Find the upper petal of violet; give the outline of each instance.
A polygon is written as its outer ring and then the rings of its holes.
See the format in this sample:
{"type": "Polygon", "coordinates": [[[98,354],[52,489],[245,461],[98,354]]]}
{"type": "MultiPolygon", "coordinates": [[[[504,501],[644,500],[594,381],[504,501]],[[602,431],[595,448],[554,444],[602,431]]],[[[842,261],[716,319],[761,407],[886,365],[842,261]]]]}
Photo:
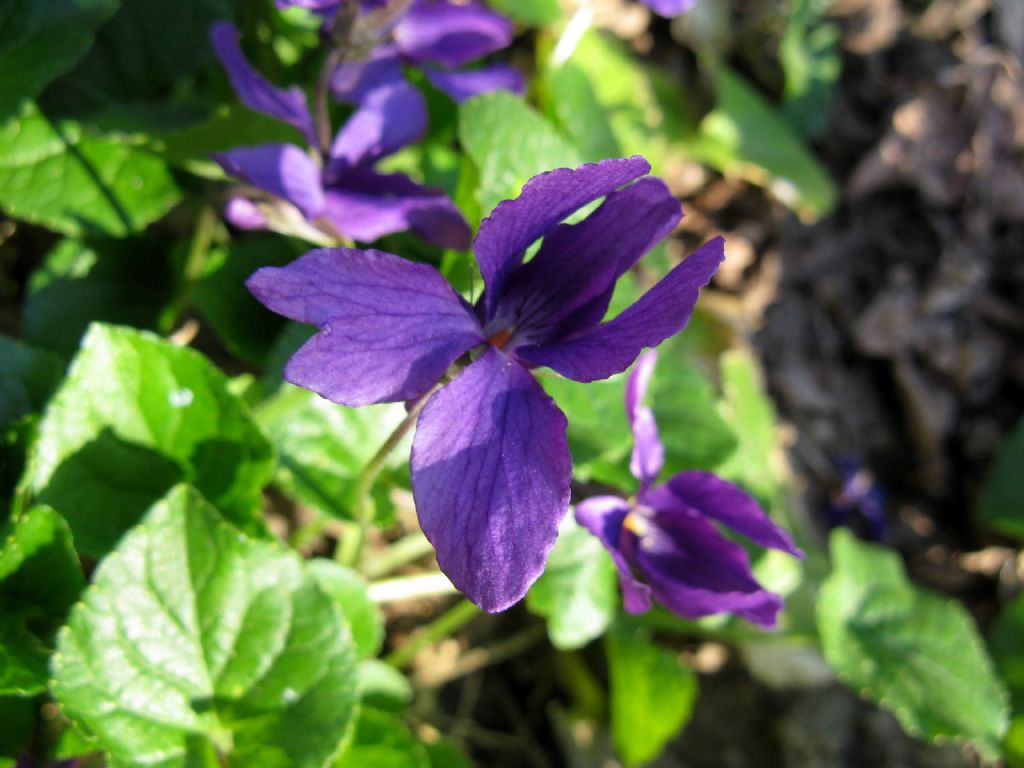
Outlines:
{"type": "Polygon", "coordinates": [[[590,331],[568,339],[547,344],[518,347],[515,351],[516,356],[530,364],[546,366],[576,381],[587,382],[606,378],[622,371],[631,364],[643,348],[655,346],[684,327],[692,314],[701,288],[708,283],[724,257],[722,238],[714,238],[680,264],[636,302],[612,320],[590,331]]]}
{"type": "Polygon", "coordinates": [[[519,70],[509,65],[498,64],[469,70],[441,70],[428,67],[422,68],[427,79],[437,88],[445,93],[456,102],[460,103],[480,94],[500,90],[521,94],[525,93],[525,78],[519,70]]]}
{"type": "Polygon", "coordinates": [[[241,101],[249,108],[291,125],[301,131],[310,145],[317,146],[316,133],[305,95],[299,87],[284,89],[274,86],[255,70],[244,57],[239,42],[239,31],[229,22],[218,22],[211,27],[210,35],[214,50],[225,69],[233,86],[241,101]]]}
{"type": "Polygon", "coordinates": [[[723,524],[761,546],[780,550],[797,557],[802,557],[803,553],[795,544],[787,532],[773,522],[763,510],[755,499],[735,485],[711,473],[699,471],[686,471],[675,475],[654,493],[670,495],[683,504],[723,524]]]}
{"type": "Polygon", "coordinates": [[[322,329],[288,361],[284,378],[338,403],[352,406],[413,399],[430,389],[460,355],[484,341],[478,323],[470,310],[439,273],[430,266],[412,263],[388,253],[341,248],[316,249],[283,268],[263,267],[247,280],[247,288],[268,308],[294,320],[313,324],[322,329]]]}
{"type": "Polygon", "coordinates": [[[240,148],[212,154],[212,158],[232,177],[263,190],[276,197],[289,201],[298,207],[306,217],[312,219],[319,215],[324,207],[324,195],[321,183],[321,172],[315,162],[300,148],[287,144],[240,148]]]}
{"type": "Polygon", "coordinates": [[[499,324],[509,323],[517,327],[516,337],[526,342],[539,344],[591,329],[600,322],[607,310],[617,280],[649,250],[673,230],[681,217],[681,207],[660,179],[644,178],[609,194],[600,207],[579,223],[557,225],[545,235],[541,247],[531,260],[514,271],[498,304],[496,319],[499,324]]]}
{"type": "Polygon", "coordinates": [[[419,419],[411,456],[412,484],[422,530],[436,549],[438,564],[458,589],[484,610],[500,612],[520,599],[541,573],[568,505],[571,468],[564,415],[528,372],[503,353],[489,346],[482,356],[428,401],[419,419]]]}
{"type": "Polygon", "coordinates": [[[656,478],[664,463],[664,447],[660,440],[656,422],[652,410],[643,404],[654,370],[658,353],[652,350],[640,354],[627,381],[625,400],[627,413],[633,434],[634,442],[630,465],[631,472],[640,481],[643,488],[647,488],[656,478]]]}
{"type": "Polygon", "coordinates": [[[521,263],[527,248],[565,218],[587,204],[648,173],[651,165],[642,157],[635,156],[625,159],[611,159],[573,169],[563,168],[534,176],[525,184],[518,198],[501,202],[481,223],[474,245],[474,250],[486,287],[486,320],[492,319],[509,277],[521,263]]]}
{"type": "Polygon", "coordinates": [[[460,66],[508,46],[513,37],[513,26],[510,20],[475,1],[457,3],[446,0],[414,0],[413,5],[394,27],[394,41],[404,55],[417,62],[430,61],[447,66],[460,66]]]}

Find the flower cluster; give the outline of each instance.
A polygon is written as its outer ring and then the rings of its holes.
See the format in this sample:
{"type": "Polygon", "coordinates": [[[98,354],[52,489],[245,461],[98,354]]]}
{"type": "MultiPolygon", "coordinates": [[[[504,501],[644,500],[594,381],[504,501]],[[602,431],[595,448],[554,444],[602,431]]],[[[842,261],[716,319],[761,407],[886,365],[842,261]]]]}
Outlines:
{"type": "Polygon", "coordinates": [[[722,612],[732,612],[762,626],[773,627],[782,604],[780,597],[763,589],[753,577],[744,548],[723,536],[711,521],[721,523],[758,544],[803,557],[788,535],[768,518],[753,498],[731,483],[705,471],[685,471],[672,476],[664,485],[651,487],[663,465],[664,452],[652,411],[642,403],[656,363],[656,352],[643,353],[627,381],[626,408],[635,440],[630,469],[641,485],[633,499],[605,496],[590,498],[576,505],[576,520],[594,534],[609,551],[618,570],[626,609],[633,614],[649,610],[652,596],[676,614],[690,619],[722,612]]]}
{"type": "Polygon", "coordinates": [[[463,249],[469,244],[470,229],[450,199],[440,190],[422,186],[403,174],[383,174],[373,168],[380,159],[421,138],[427,127],[427,110],[422,94],[404,81],[384,84],[367,93],[364,100],[335,136],[326,152],[320,150],[315,122],[300,88],[281,89],[268,82],[246,61],[240,47],[238,30],[226,22],[215,25],[210,33],[214,48],[241,100],[247,107],[295,127],[307,141],[309,150],[290,144],[270,144],[235,149],[213,156],[228,174],[254,188],[231,199],[225,212],[230,222],[242,228],[298,229],[296,224],[314,228],[332,241],[345,240],[372,241],[392,232],[411,230],[439,246],[463,249]]]}
{"type": "Polygon", "coordinates": [[[466,303],[431,266],[409,262],[388,253],[339,248],[315,250],[286,267],[259,269],[247,283],[253,294],[272,311],[321,329],[287,362],[285,379],[343,405],[418,400],[448,375],[454,377],[426,401],[418,420],[411,459],[413,489],[422,529],[436,549],[439,565],[459,589],[484,610],[500,611],[520,599],[541,572],[569,503],[571,468],[564,415],[530,374],[541,365],[579,382],[602,379],[625,370],[644,348],[655,346],[687,324],[700,292],[723,260],[723,240],[715,238],[685,260],[628,309],[604,322],[616,281],[678,224],[682,210],[662,181],[646,176],[651,167],[642,157],[632,157],[544,173],[530,180],[516,199],[502,202],[481,225],[473,247],[487,289],[475,307],[466,303]],[[602,204],[580,223],[563,224],[574,212],[603,197],[602,204]],[[531,260],[523,262],[528,248],[542,240],[531,260]]]}

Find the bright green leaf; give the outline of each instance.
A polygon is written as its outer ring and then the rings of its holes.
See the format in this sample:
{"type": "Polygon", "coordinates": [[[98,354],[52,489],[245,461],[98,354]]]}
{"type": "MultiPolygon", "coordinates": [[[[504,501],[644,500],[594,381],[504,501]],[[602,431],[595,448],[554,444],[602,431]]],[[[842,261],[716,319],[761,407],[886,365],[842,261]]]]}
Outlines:
{"type": "Polygon", "coordinates": [[[338,751],[349,727],[358,699],[355,649],[342,614],[297,557],[276,544],[249,539],[224,521],[195,491],[181,485],[159,502],[101,563],[83,602],[74,608],[68,625],[61,633],[53,666],[54,694],[72,720],[82,722],[110,755],[112,767],[182,768],[218,757],[214,765],[320,768],[338,751]]]}
{"type": "Polygon", "coordinates": [[[1024,464],[1024,418],[1017,425],[1000,449],[986,476],[980,497],[979,508],[981,519],[987,524],[1003,533],[1019,538],[1024,538],[1024,464]]]}
{"type": "Polygon", "coordinates": [[[384,637],[384,627],[383,618],[378,608],[370,599],[366,581],[355,571],[336,564],[331,560],[317,559],[309,563],[308,568],[317,581],[322,591],[335,601],[348,623],[359,655],[364,658],[375,656],[381,649],[384,637]]]}
{"type": "Polygon", "coordinates": [[[91,322],[105,322],[151,329],[156,327],[162,311],[172,299],[177,280],[166,245],[153,238],[132,237],[123,239],[101,238],[82,240],[65,238],[47,254],[44,264],[32,274],[23,314],[23,336],[29,342],[70,356],[77,350],[86,329],[91,322]]]}
{"type": "MultiPolygon", "coordinates": [[[[344,518],[351,516],[352,501],[351,497],[358,475],[405,416],[405,410],[399,403],[355,408],[339,406],[305,390],[286,384],[278,393],[259,408],[256,416],[270,434],[279,452],[280,462],[275,481],[288,492],[322,512],[344,518]]],[[[388,459],[384,476],[377,486],[384,487],[389,479],[404,473],[408,455],[406,450],[395,450],[388,459]]],[[[384,498],[378,500],[378,506],[387,502],[384,498]]]]}
{"type": "Polygon", "coordinates": [[[72,67],[90,48],[95,30],[118,8],[118,0],[8,0],[0,10],[0,119],[17,111],[23,100],[35,98],[50,81],[72,67]]]}
{"type": "Polygon", "coordinates": [[[558,130],[519,97],[503,91],[497,91],[472,98],[460,106],[458,136],[479,174],[478,199],[482,213],[488,213],[502,200],[517,196],[523,185],[532,176],[555,168],[573,166],[579,164],[579,156],[575,148],[564,139],[558,130]]]}
{"type": "Polygon", "coordinates": [[[404,724],[394,715],[365,707],[360,712],[353,737],[343,754],[332,764],[332,768],[430,768],[425,749],[412,735],[404,724]]]}
{"type": "Polygon", "coordinates": [[[406,709],[413,699],[414,693],[409,679],[401,672],[391,665],[376,659],[367,659],[360,664],[359,671],[360,685],[362,692],[362,702],[366,706],[390,712],[398,713],[406,709]]]}
{"type": "Polygon", "coordinates": [[[821,589],[818,605],[818,625],[825,657],[843,681],[892,712],[909,733],[928,739],[961,739],[973,742],[982,754],[994,759],[1007,726],[1006,698],[971,617],[959,603],[916,587],[908,581],[898,554],[859,542],[848,530],[836,529],[830,541],[834,570],[821,589]]]}
{"type": "Polygon", "coordinates": [[[556,543],[550,554],[543,574],[532,587],[527,596],[527,606],[534,613],[544,617],[547,621],[548,633],[554,646],[564,650],[579,648],[601,635],[610,624],[617,611],[618,600],[616,571],[610,557],[598,539],[576,523],[571,514],[563,520],[556,543]]]}
{"type": "Polygon", "coordinates": [[[767,187],[783,202],[808,219],[818,218],[829,212],[834,205],[838,195],[835,182],[807,147],[772,106],[749,84],[723,64],[712,64],[716,93],[716,107],[701,122],[699,136],[687,146],[696,158],[727,174],[737,174],[754,183],[767,187]]]}
{"type": "Polygon", "coordinates": [[[37,448],[30,461],[25,486],[40,502],[50,504],[69,521],[79,550],[94,555],[104,554],[147,508],[175,484],[184,480],[195,486],[231,520],[250,532],[263,531],[259,495],[273,469],[273,450],[241,401],[229,392],[227,378],[197,351],[178,347],[151,334],[130,329],[94,324],[90,329],[64,383],[52,399],[41,421],[37,448]]]}
{"type": "Polygon", "coordinates": [[[683,665],[675,654],[653,643],[649,636],[640,629],[620,626],[606,636],[606,648],[609,665],[612,733],[614,743],[626,766],[637,766],[656,757],[690,718],[698,690],[697,679],[693,672],[683,665]]]}
{"type": "Polygon", "coordinates": [[[558,0],[489,0],[489,5],[496,10],[521,23],[536,26],[543,26],[553,24],[562,18],[562,10],[558,0]]]}
{"type": "Polygon", "coordinates": [[[118,236],[138,231],[167,212],[179,199],[181,193],[162,159],[122,138],[93,135],[75,121],[50,119],[33,104],[26,102],[19,113],[0,126],[0,206],[10,215],[71,235],[98,233],[118,236]]]}

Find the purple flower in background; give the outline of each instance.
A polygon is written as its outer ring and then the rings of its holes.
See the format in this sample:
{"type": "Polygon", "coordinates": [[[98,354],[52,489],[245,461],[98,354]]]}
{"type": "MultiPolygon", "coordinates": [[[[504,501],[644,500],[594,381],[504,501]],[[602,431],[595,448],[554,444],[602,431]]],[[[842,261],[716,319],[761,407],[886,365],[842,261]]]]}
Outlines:
{"type": "MultiPolygon", "coordinates": [[[[417,140],[426,131],[426,106],[420,93],[405,82],[396,82],[373,90],[337,134],[323,159],[291,144],[272,144],[240,148],[212,155],[229,175],[297,208],[306,222],[329,234],[369,242],[387,234],[411,229],[438,246],[462,249],[468,245],[471,234],[467,224],[450,199],[439,190],[422,186],[403,174],[382,174],[373,169],[378,160],[417,140]]],[[[242,102],[250,108],[287,123],[299,130],[312,148],[317,146],[316,130],[304,95],[298,87],[280,89],[268,82],[247,62],[240,49],[237,30],[228,23],[218,23],[211,29],[212,44],[242,102]]],[[[229,221],[244,229],[271,227],[267,210],[247,198],[234,198],[225,209],[229,221]]]]}
{"type": "MultiPolygon", "coordinates": [[[[449,0],[412,0],[410,7],[391,27],[389,40],[376,47],[365,59],[347,62],[338,67],[332,81],[332,89],[338,99],[360,104],[367,94],[384,84],[404,82],[403,62],[421,69],[432,84],[458,102],[488,91],[505,90],[522,93],[525,87],[523,75],[514,67],[500,64],[464,70],[466,65],[506,47],[511,43],[514,31],[511,21],[478,2],[453,2],[449,0]]],[[[367,0],[362,0],[363,11],[370,10],[367,0]]]]}
{"type": "Polygon", "coordinates": [[[541,364],[579,382],[602,379],[626,369],[643,348],[655,346],[681,329],[689,320],[700,292],[724,257],[721,238],[709,242],[674,269],[627,310],[603,323],[616,281],[654,245],[673,231],[681,216],[680,206],[660,180],[645,177],[651,167],[641,156],[546,172],[528,181],[517,199],[503,202],[482,222],[473,247],[487,289],[475,307],[464,302],[434,268],[377,251],[321,248],[284,267],[259,269],[247,283],[253,294],[274,312],[321,328],[286,364],[285,379],[348,406],[420,399],[468,352],[467,367],[428,400],[420,414],[411,455],[412,483],[422,530],[436,548],[438,563],[454,584],[485,611],[501,611],[520,599],[540,573],[568,506],[571,469],[564,416],[529,372],[541,364]],[[603,203],[579,224],[560,223],[577,210],[603,197],[603,203]],[[527,248],[542,238],[537,254],[524,264],[527,248]]]}
{"type": "Polygon", "coordinates": [[[844,457],[837,462],[840,486],[837,492],[833,495],[827,511],[830,523],[834,526],[845,525],[877,541],[884,541],[886,533],[885,506],[885,494],[877,482],[874,475],[863,463],[852,457],[844,457]]]}
{"type": "Polygon", "coordinates": [[[625,403],[635,440],[630,469],[641,485],[634,501],[613,497],[593,497],[576,505],[576,520],[599,538],[611,554],[619,574],[625,609],[632,614],[649,610],[652,596],[674,613],[689,619],[729,611],[765,627],[773,627],[782,603],[780,597],[763,589],[753,577],[745,550],[722,535],[711,521],[723,524],[761,546],[778,549],[801,558],[802,554],[786,533],[768,518],[754,499],[734,485],[708,472],[688,471],[673,475],[664,485],[651,487],[663,464],[664,452],[652,411],[642,404],[656,361],[656,352],[642,354],[628,380],[625,403]]]}
{"type": "Polygon", "coordinates": [[[644,4],[656,13],[661,16],[669,18],[680,15],[688,11],[696,4],[697,0],[642,0],[644,4]]]}

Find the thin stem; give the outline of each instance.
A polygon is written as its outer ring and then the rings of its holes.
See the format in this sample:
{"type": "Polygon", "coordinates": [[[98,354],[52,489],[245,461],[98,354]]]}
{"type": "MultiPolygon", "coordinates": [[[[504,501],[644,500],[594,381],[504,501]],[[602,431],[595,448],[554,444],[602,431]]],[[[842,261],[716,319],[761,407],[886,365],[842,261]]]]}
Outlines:
{"type": "Polygon", "coordinates": [[[379,578],[393,572],[399,568],[433,552],[433,546],[419,530],[399,539],[379,553],[375,553],[373,559],[368,559],[362,563],[360,569],[364,576],[369,579],[379,578]]]}
{"type": "Polygon", "coordinates": [[[452,634],[480,614],[481,610],[468,600],[464,599],[411,637],[407,643],[384,658],[384,662],[396,668],[402,668],[408,665],[421,650],[452,634]]]}
{"type": "Polygon", "coordinates": [[[455,594],[457,590],[443,573],[435,571],[375,582],[369,586],[369,596],[373,602],[379,604],[397,602],[455,594]]]}
{"type": "Polygon", "coordinates": [[[195,284],[199,282],[205,272],[209,253],[219,219],[217,210],[213,206],[204,205],[198,216],[184,266],[182,284],[171,305],[162,317],[162,325],[164,332],[168,332],[175,326],[189,304],[195,284]]]}
{"type": "Polygon", "coordinates": [[[335,70],[345,60],[350,44],[350,40],[359,4],[353,0],[343,4],[336,13],[329,32],[329,48],[319,75],[314,98],[314,117],[321,158],[327,158],[332,142],[332,133],[328,109],[330,86],[335,70]]]}

